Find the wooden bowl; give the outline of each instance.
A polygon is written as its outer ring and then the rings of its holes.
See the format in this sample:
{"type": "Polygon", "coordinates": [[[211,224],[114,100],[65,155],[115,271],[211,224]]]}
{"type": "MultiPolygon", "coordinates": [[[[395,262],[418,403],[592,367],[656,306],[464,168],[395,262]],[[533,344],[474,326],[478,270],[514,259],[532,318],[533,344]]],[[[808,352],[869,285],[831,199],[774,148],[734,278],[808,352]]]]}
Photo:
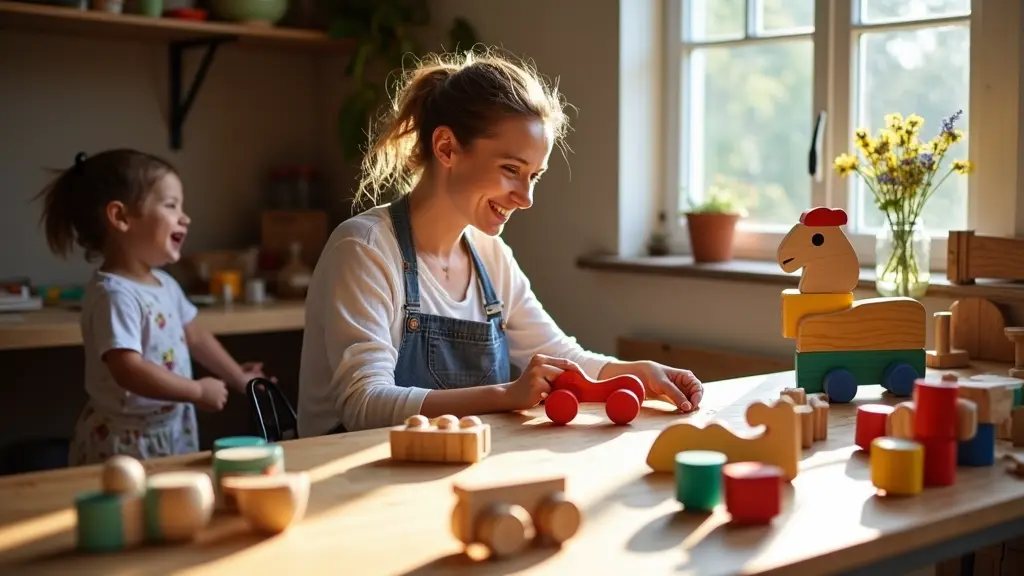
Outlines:
{"type": "Polygon", "coordinates": [[[271,534],[278,534],[303,518],[307,508],[310,489],[310,479],[306,472],[269,475],[232,476],[223,479],[224,487],[234,494],[240,514],[252,528],[258,531],[271,534]]]}

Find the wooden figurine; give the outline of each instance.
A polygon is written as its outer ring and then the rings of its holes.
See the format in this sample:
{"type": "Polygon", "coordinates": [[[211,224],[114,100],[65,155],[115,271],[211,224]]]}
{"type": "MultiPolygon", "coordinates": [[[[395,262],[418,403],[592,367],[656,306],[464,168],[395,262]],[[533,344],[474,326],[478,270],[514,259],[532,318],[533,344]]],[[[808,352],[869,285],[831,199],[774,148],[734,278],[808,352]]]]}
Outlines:
{"type": "Polygon", "coordinates": [[[738,525],[757,525],[768,524],[780,513],[782,505],[782,483],[783,473],[780,467],[758,462],[749,461],[728,463],[722,470],[726,507],[731,517],[730,523],[738,525]]]}
{"type": "Polygon", "coordinates": [[[215,501],[213,486],[209,475],[200,471],[173,471],[152,475],[147,482],[145,499],[147,539],[153,542],[159,543],[170,542],[184,542],[192,539],[208,524],[212,517],[215,501]]]}
{"type": "Polygon", "coordinates": [[[705,450],[721,452],[727,456],[730,462],[745,461],[757,461],[781,467],[785,480],[790,481],[797,476],[801,450],[800,417],[792,400],[787,396],[782,396],[771,405],[756,401],[749,405],[746,412],[747,423],[752,427],[764,426],[764,430],[753,434],[740,434],[734,431],[725,423],[713,422],[705,426],[699,426],[686,421],[671,424],[662,430],[651,446],[647,459],[648,466],[655,471],[670,473],[674,471],[675,454],[688,450],[705,450]]]}
{"type": "Polygon", "coordinates": [[[391,458],[396,461],[439,463],[477,463],[491,452],[491,428],[489,424],[484,424],[477,416],[468,416],[458,419],[452,415],[446,415],[430,420],[421,415],[415,415],[408,418],[405,424],[391,428],[390,435],[391,458]]]}
{"type": "Polygon", "coordinates": [[[965,350],[971,359],[981,361],[1014,362],[1014,346],[1005,334],[1006,322],[1002,312],[995,304],[987,299],[973,297],[959,300],[953,303],[950,308],[951,316],[950,326],[951,344],[953,348],[965,350]]]}
{"type": "Polygon", "coordinates": [[[809,448],[813,443],[827,439],[829,406],[826,396],[822,393],[807,395],[805,390],[801,388],[786,388],[782,390],[781,395],[789,397],[797,407],[797,412],[801,418],[801,442],[802,448],[809,448]]]}
{"type": "Polygon", "coordinates": [[[285,473],[270,476],[237,476],[224,479],[224,485],[232,490],[236,498],[240,514],[252,529],[267,534],[277,534],[283,532],[303,518],[307,509],[310,490],[310,479],[307,472],[285,473]]]}
{"type": "Polygon", "coordinates": [[[1014,345],[1014,367],[1009,369],[1008,376],[1015,378],[1024,378],[1024,327],[1006,327],[1004,330],[1004,335],[1014,345]]]}
{"type": "Polygon", "coordinates": [[[924,446],[919,442],[912,440],[882,436],[874,439],[870,448],[870,467],[872,484],[886,495],[912,495],[920,493],[924,486],[924,465],[925,453],[924,446]]]}
{"type": "Polygon", "coordinates": [[[799,289],[785,289],[782,294],[782,336],[796,340],[795,368],[798,386],[809,393],[824,392],[831,403],[846,403],[854,398],[861,384],[879,384],[895,396],[910,397],[914,380],[925,376],[926,313],[923,305],[915,299],[898,297],[854,300],[853,291],[857,285],[860,269],[855,251],[840,227],[847,222],[844,210],[818,207],[804,213],[780,244],[777,255],[779,264],[786,273],[804,268],[799,289]]]}
{"type": "Polygon", "coordinates": [[[104,463],[101,473],[102,490],[83,493],[77,496],[74,503],[76,516],[76,541],[78,549],[87,552],[105,552],[120,551],[140,545],[145,541],[145,509],[143,503],[145,476],[145,469],[139,461],[128,456],[119,455],[109,459],[104,463]]]}
{"type": "Polygon", "coordinates": [[[934,327],[935,349],[927,351],[926,362],[927,367],[939,369],[959,368],[969,366],[970,357],[966,350],[951,349],[950,338],[952,312],[946,311],[939,311],[934,314],[934,327]]]}
{"type": "Polygon", "coordinates": [[[566,370],[551,385],[552,391],[544,401],[546,415],[556,425],[565,425],[576,417],[580,402],[593,402],[604,403],[607,416],[613,423],[621,425],[628,424],[637,417],[642,403],[645,397],[645,389],[641,379],[632,375],[623,375],[600,381],[595,380],[580,372],[573,370],[566,370]]]}
{"type": "Polygon", "coordinates": [[[578,507],[567,498],[565,477],[557,477],[523,480],[517,479],[494,483],[475,483],[457,482],[452,486],[457,500],[452,512],[451,525],[454,536],[465,545],[484,544],[496,557],[507,556],[520,552],[530,541],[548,542],[560,545],[576,534],[582,521],[582,515],[578,507]]]}

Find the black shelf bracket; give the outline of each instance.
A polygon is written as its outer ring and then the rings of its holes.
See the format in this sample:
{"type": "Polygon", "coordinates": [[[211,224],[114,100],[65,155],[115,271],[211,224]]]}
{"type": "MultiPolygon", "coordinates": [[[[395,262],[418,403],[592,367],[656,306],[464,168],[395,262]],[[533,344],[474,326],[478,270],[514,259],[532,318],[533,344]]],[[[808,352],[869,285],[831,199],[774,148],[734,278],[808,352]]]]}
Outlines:
{"type": "Polygon", "coordinates": [[[237,36],[225,35],[193,40],[171,42],[169,46],[170,126],[170,146],[172,150],[179,150],[182,146],[182,129],[190,109],[205,78],[218,47],[222,44],[237,40],[237,36]],[[185,51],[195,48],[205,48],[199,67],[188,89],[187,94],[183,95],[182,68],[185,51]]]}

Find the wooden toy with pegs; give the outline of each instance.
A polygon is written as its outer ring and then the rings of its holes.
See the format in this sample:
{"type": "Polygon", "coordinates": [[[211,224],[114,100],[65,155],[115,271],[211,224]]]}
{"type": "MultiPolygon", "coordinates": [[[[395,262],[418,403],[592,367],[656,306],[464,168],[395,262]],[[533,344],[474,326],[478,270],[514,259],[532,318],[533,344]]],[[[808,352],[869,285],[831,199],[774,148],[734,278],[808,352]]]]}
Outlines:
{"type": "Polygon", "coordinates": [[[926,362],[927,367],[939,369],[959,368],[969,366],[970,358],[967,351],[951,348],[950,339],[951,322],[952,313],[948,311],[939,311],[934,314],[935,323],[934,327],[935,349],[927,351],[926,362]]]}
{"type": "Polygon", "coordinates": [[[729,462],[758,461],[777,466],[782,470],[784,478],[789,482],[797,476],[801,450],[800,415],[792,399],[783,395],[771,405],[756,401],[747,407],[746,418],[749,425],[755,428],[763,426],[763,430],[740,435],[724,423],[713,422],[703,427],[686,421],[671,424],[664,428],[653,442],[647,457],[647,465],[655,471],[669,473],[674,471],[675,455],[682,451],[693,450],[717,451],[725,454],[729,462]]]}
{"type": "Polygon", "coordinates": [[[907,397],[912,393],[914,380],[925,375],[926,312],[923,305],[913,298],[899,297],[875,298],[854,301],[853,291],[857,285],[860,269],[855,249],[841,227],[847,223],[847,216],[844,210],[818,207],[804,212],[779,245],[777,255],[779,265],[788,273],[803,269],[799,289],[787,289],[782,291],[782,336],[796,340],[795,367],[798,387],[810,393],[824,392],[831,403],[846,403],[853,399],[860,385],[879,384],[896,396],[907,397]]]}
{"type": "Polygon", "coordinates": [[[473,544],[483,544],[497,557],[513,555],[521,551],[532,541],[560,545],[576,534],[583,518],[578,507],[567,498],[565,477],[558,477],[524,480],[510,480],[499,483],[471,484],[457,482],[452,486],[457,500],[452,512],[451,525],[453,535],[467,547],[473,544]]]}
{"type": "Polygon", "coordinates": [[[825,393],[816,393],[808,396],[803,388],[787,388],[782,390],[781,395],[789,397],[797,407],[796,409],[801,421],[800,427],[801,447],[805,449],[811,447],[813,443],[827,439],[829,406],[825,393]]]}
{"type": "Polygon", "coordinates": [[[574,370],[566,370],[551,385],[552,391],[545,400],[545,414],[554,424],[565,425],[577,416],[580,402],[592,402],[605,403],[606,414],[613,423],[621,425],[627,424],[636,419],[645,396],[645,389],[641,379],[632,375],[623,375],[599,381],[593,379],[584,374],[574,370]]]}
{"type": "Polygon", "coordinates": [[[485,458],[491,452],[491,428],[489,424],[484,424],[477,416],[467,416],[459,419],[452,415],[446,415],[430,420],[421,415],[415,415],[408,418],[405,424],[391,428],[390,433],[391,459],[398,461],[437,463],[476,463],[485,458]]]}

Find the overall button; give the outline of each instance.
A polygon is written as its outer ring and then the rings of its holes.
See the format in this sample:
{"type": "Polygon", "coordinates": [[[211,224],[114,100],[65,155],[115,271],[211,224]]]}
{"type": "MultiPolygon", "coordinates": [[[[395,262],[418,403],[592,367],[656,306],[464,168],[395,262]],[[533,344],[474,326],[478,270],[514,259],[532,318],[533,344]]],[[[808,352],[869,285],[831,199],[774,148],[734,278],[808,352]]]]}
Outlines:
{"type": "Polygon", "coordinates": [[[410,330],[417,330],[419,325],[419,322],[417,318],[412,318],[408,320],[408,326],[410,330]]]}

